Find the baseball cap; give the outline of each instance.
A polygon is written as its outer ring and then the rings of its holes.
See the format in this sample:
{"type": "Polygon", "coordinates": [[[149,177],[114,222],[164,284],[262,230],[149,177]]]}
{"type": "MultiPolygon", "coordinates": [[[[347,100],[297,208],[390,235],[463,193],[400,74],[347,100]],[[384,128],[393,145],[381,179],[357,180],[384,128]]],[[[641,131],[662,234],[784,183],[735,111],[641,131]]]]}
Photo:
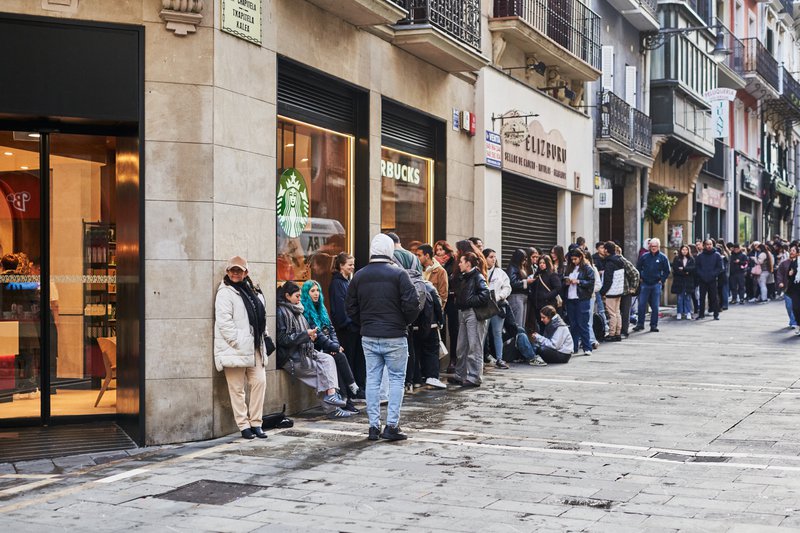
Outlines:
{"type": "Polygon", "coordinates": [[[232,269],[230,268],[239,267],[245,271],[249,271],[248,266],[246,259],[240,256],[234,256],[229,259],[226,267],[226,271],[232,269]]]}

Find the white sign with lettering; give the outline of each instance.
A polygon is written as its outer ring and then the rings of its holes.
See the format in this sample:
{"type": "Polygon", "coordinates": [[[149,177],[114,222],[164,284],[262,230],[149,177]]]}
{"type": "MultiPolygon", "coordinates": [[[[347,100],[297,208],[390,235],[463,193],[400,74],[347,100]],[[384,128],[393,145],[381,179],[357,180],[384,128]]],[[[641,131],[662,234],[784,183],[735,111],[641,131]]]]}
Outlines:
{"type": "Polygon", "coordinates": [[[547,132],[539,121],[533,120],[526,126],[524,119],[515,117],[516,112],[506,113],[501,130],[501,138],[503,150],[503,169],[522,175],[531,177],[551,183],[562,188],[567,188],[567,153],[566,141],[559,130],[554,129],[547,132]]]}
{"type": "Polygon", "coordinates": [[[220,0],[221,4],[221,22],[220,29],[224,32],[228,33],[240,38],[259,45],[262,43],[262,29],[261,25],[262,17],[262,0],[220,0]]]}

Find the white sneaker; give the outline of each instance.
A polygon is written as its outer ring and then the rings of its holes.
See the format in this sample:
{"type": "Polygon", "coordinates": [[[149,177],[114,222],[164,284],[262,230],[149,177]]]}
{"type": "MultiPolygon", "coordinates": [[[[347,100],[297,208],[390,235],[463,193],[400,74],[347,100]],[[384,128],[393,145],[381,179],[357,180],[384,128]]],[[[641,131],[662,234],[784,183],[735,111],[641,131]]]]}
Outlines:
{"type": "Polygon", "coordinates": [[[592,351],[590,350],[586,351],[584,351],[584,356],[590,356],[592,355],[592,351]]]}
{"type": "Polygon", "coordinates": [[[680,314],[676,314],[676,320],[680,320],[682,319],[682,315],[680,314]]]}
{"type": "Polygon", "coordinates": [[[447,385],[440,381],[439,379],[435,378],[427,378],[425,382],[426,384],[435,388],[443,389],[447,389],[447,385]]]}
{"type": "Polygon", "coordinates": [[[795,335],[800,336],[800,327],[796,327],[795,330],[795,335]]]}

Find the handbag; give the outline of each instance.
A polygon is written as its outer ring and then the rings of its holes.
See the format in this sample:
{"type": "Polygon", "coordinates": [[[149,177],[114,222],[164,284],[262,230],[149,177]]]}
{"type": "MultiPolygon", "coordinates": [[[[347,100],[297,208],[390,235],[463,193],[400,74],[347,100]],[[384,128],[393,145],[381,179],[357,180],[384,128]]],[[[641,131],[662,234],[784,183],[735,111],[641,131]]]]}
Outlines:
{"type": "MultiPolygon", "coordinates": [[[[555,298],[556,307],[560,309],[563,305],[563,300],[562,298],[558,293],[555,298]]],[[[539,279],[543,286],[548,292],[552,290],[548,287],[548,286],[540,276],[539,279]]]]}
{"type": "Polygon", "coordinates": [[[263,415],[262,420],[262,429],[268,430],[278,428],[289,428],[293,427],[293,421],[289,418],[285,416],[286,405],[284,403],[282,412],[263,415]]]}
{"type": "Polygon", "coordinates": [[[439,358],[440,360],[447,356],[449,352],[441,337],[441,330],[437,328],[437,333],[439,341],[439,358]]]}
{"type": "Polygon", "coordinates": [[[276,347],[273,340],[269,335],[265,334],[264,337],[264,342],[267,356],[271,355],[276,349],[276,347]]]}
{"type": "Polygon", "coordinates": [[[483,306],[474,308],[474,310],[476,317],[479,321],[485,321],[501,313],[501,311],[496,300],[494,290],[489,290],[489,301],[483,306]]]}
{"type": "Polygon", "coordinates": [[[754,276],[760,276],[762,273],[762,268],[760,264],[755,264],[752,268],[750,273],[754,276]]]}

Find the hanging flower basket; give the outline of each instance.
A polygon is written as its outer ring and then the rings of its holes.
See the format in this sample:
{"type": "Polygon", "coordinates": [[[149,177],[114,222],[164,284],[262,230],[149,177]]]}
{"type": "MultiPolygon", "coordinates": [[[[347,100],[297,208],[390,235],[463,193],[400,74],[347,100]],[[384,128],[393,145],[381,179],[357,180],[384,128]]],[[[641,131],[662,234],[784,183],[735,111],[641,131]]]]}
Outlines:
{"type": "Polygon", "coordinates": [[[649,190],[648,197],[647,207],[645,211],[645,218],[656,224],[660,224],[669,217],[671,210],[678,202],[678,198],[670,195],[662,190],[649,190]]]}

